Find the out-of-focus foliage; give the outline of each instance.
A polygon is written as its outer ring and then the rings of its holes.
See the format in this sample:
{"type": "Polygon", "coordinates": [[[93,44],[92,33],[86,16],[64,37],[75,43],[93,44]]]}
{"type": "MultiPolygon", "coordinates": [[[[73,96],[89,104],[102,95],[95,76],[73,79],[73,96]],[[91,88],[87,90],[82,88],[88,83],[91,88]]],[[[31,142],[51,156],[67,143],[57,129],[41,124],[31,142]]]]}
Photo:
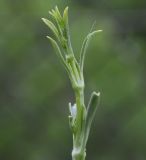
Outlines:
{"type": "Polygon", "coordinates": [[[85,64],[86,94],[86,103],[92,90],[100,90],[102,98],[100,108],[98,109],[97,116],[88,144],[88,155],[87,159],[97,160],[146,160],[146,155],[145,151],[146,147],[146,82],[146,44],[146,1],[126,0],[113,1],[95,0],[40,0],[29,1],[9,0],[1,0],[0,3],[0,159],[3,160],[61,160],[70,159],[70,152],[72,144],[71,136],[68,124],[68,111],[67,104],[70,99],[73,101],[74,97],[67,76],[48,41],[45,36],[51,34],[47,27],[43,24],[40,18],[48,16],[48,10],[57,5],[63,9],[66,5],[69,5],[70,11],[70,25],[74,49],[78,58],[81,44],[84,37],[90,30],[95,19],[97,29],[102,29],[105,31],[95,37],[88,51],[85,64]]]}

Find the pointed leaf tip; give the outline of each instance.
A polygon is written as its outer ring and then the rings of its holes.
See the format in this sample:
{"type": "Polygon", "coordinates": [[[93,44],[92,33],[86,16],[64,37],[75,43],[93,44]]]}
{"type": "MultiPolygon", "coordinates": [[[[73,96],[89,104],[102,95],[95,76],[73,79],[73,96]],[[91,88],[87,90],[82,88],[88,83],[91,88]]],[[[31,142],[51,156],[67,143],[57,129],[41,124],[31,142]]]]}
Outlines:
{"type": "Polygon", "coordinates": [[[92,32],[87,35],[89,39],[90,36],[91,37],[100,32],[102,32],[102,30],[96,30],[92,32]]]}
{"type": "Polygon", "coordinates": [[[54,47],[55,50],[57,55],[61,61],[67,71],[68,71],[68,69],[64,58],[60,49],[60,48],[55,40],[49,36],[45,36],[51,41],[53,47],[54,47]]]}
{"type": "Polygon", "coordinates": [[[68,8],[68,6],[64,9],[64,13],[68,13],[69,6],[68,8]]]}
{"type": "Polygon", "coordinates": [[[92,94],[99,97],[100,96],[100,92],[95,92],[95,90],[92,94]]]}
{"type": "Polygon", "coordinates": [[[55,6],[55,11],[57,14],[58,18],[62,19],[60,18],[62,18],[59,10],[57,6],[55,6]]]}
{"type": "Polygon", "coordinates": [[[98,32],[102,32],[104,30],[97,30],[98,32]]]}
{"type": "Polygon", "coordinates": [[[93,37],[95,35],[100,32],[102,32],[102,30],[96,30],[94,31],[89,33],[85,38],[82,45],[80,53],[80,67],[83,72],[84,63],[85,57],[85,56],[89,43],[93,37]]]}
{"type": "Polygon", "coordinates": [[[41,18],[41,19],[45,24],[45,18],[41,18]]]}
{"type": "Polygon", "coordinates": [[[42,17],[43,22],[48,26],[55,35],[58,39],[58,31],[56,27],[50,20],[43,18],[42,17]]]}
{"type": "Polygon", "coordinates": [[[93,119],[94,119],[97,108],[99,104],[99,100],[100,92],[96,92],[94,91],[91,95],[87,109],[87,115],[86,119],[85,134],[86,132],[85,139],[85,145],[87,142],[90,131],[93,119]]]}
{"type": "Polygon", "coordinates": [[[64,10],[63,14],[63,18],[65,22],[66,24],[68,20],[68,11],[69,7],[67,6],[64,10]]]}

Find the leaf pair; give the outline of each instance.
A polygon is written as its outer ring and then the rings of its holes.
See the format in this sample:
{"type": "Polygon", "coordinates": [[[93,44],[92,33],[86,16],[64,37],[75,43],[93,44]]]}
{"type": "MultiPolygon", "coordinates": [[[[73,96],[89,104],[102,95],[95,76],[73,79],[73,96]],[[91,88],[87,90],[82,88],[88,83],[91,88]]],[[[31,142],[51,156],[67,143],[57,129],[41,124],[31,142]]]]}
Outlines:
{"type": "MultiPolygon", "coordinates": [[[[73,54],[72,48],[71,46],[69,30],[68,19],[68,7],[66,7],[63,13],[63,15],[61,15],[59,10],[57,6],[56,6],[54,10],[48,12],[52,16],[56,23],[56,25],[49,20],[44,18],[42,18],[43,22],[47,25],[54,34],[57,39],[60,43],[62,47],[66,54],[73,54]]],[[[83,74],[83,69],[84,65],[85,57],[87,50],[88,46],[90,42],[93,37],[93,36],[102,31],[103,30],[95,30],[97,31],[90,32],[85,38],[82,45],[80,53],[80,60],[79,65],[80,63],[80,69],[83,74]]],[[[67,69],[66,62],[66,57],[63,56],[59,46],[57,42],[52,38],[48,36],[47,37],[51,42],[57,53],[57,54],[67,69]]]]}
{"type": "Polygon", "coordinates": [[[67,39],[68,35],[67,36],[68,24],[68,7],[65,8],[63,15],[61,15],[57,6],[56,6],[54,10],[50,11],[49,12],[50,16],[51,15],[54,20],[56,24],[52,23],[50,20],[43,18],[42,19],[45,24],[49,27],[54,34],[57,39],[61,44],[63,46],[65,45],[63,44],[66,39],[67,39]]]}
{"type": "Polygon", "coordinates": [[[59,10],[56,5],[54,10],[49,11],[49,13],[55,21],[55,23],[54,23],[47,19],[43,18],[42,17],[43,22],[47,25],[54,34],[57,40],[57,41],[49,36],[46,37],[51,41],[51,42],[57,54],[57,55],[62,62],[65,67],[68,73],[69,71],[69,67],[67,63],[67,55],[72,55],[74,58],[74,56],[70,40],[69,28],[68,21],[68,7],[66,7],[63,13],[63,15],[61,15],[59,10]]]}

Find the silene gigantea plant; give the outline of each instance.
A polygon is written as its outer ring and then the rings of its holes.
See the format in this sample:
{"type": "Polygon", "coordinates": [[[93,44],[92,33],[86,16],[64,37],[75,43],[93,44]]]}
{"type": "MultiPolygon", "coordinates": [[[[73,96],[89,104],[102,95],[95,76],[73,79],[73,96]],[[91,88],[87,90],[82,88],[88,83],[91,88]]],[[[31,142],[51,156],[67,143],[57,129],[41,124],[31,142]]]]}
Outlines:
{"type": "Polygon", "coordinates": [[[92,92],[87,108],[84,101],[84,89],[85,87],[83,71],[84,65],[85,56],[89,42],[91,41],[92,37],[102,31],[103,30],[96,30],[89,33],[85,38],[82,45],[80,53],[80,58],[78,61],[76,58],[72,48],[69,29],[68,18],[68,7],[66,7],[62,15],[56,5],[55,9],[51,10],[49,13],[52,19],[52,21],[48,20],[49,19],[42,18],[43,22],[48,26],[53,33],[55,37],[55,39],[54,39],[49,36],[47,36],[56,51],[56,53],[63,65],[66,70],[70,80],[75,96],[75,103],[73,104],[69,103],[69,109],[70,113],[69,118],[69,123],[73,137],[73,141],[72,160],[85,160],[86,154],[86,146],[93,118],[94,118],[96,110],[99,104],[100,92],[96,93],[97,92],[92,92]]]}

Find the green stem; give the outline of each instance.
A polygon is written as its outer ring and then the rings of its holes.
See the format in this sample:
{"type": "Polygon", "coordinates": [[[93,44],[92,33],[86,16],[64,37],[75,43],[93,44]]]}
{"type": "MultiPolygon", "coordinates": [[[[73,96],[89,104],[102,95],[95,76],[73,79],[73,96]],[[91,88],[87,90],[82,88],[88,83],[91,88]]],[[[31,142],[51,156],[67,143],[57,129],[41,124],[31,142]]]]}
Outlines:
{"type": "Polygon", "coordinates": [[[73,147],[72,156],[72,160],[85,160],[86,154],[83,141],[84,140],[83,136],[84,138],[84,134],[85,118],[86,110],[84,102],[84,88],[77,88],[75,91],[75,96],[77,108],[77,117],[76,121],[77,127],[77,131],[73,136],[73,147]]]}
{"type": "Polygon", "coordinates": [[[99,93],[94,92],[92,93],[88,107],[86,108],[84,102],[84,81],[83,70],[85,55],[88,45],[91,39],[96,33],[101,32],[101,30],[90,32],[85,39],[82,46],[80,56],[80,62],[78,62],[74,55],[70,39],[69,27],[68,22],[68,6],[64,11],[63,15],[62,17],[57,7],[55,7],[55,9],[49,12],[51,16],[52,16],[56,23],[56,25],[50,21],[46,19],[42,19],[54,33],[57,39],[60,44],[58,46],[58,44],[55,40],[48,36],[47,36],[56,50],[59,57],[63,63],[71,81],[72,86],[75,93],[75,97],[76,103],[72,106],[70,102],[69,105],[70,114],[69,118],[69,122],[73,135],[73,143],[72,160],[85,160],[86,154],[86,145],[88,138],[93,118],[94,118],[95,114],[99,101],[99,93]]]}
{"type": "Polygon", "coordinates": [[[86,152],[81,152],[77,150],[79,149],[74,149],[72,153],[72,160],[85,160],[86,154],[86,152]]]}

